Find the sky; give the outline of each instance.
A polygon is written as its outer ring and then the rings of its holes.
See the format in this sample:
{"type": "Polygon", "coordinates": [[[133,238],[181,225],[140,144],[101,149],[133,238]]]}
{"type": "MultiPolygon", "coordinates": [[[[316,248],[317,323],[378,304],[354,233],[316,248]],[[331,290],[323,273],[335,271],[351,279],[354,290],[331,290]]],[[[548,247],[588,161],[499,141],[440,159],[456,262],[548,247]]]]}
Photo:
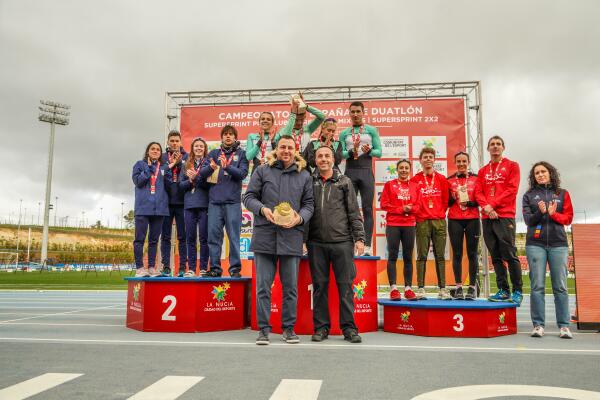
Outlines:
{"type": "Polygon", "coordinates": [[[70,125],[56,130],[51,202],[57,203],[58,217],[69,216],[69,224],[84,218],[88,225],[100,220],[113,226],[120,224],[121,202],[125,212],[134,207],[131,168],[150,140],[164,141],[164,93],[170,91],[392,84],[481,80],[484,139],[498,133],[506,139],[506,156],[521,163],[522,177],[519,199],[526,189],[525,175],[536,160],[548,160],[560,170],[563,186],[571,192],[578,222],[600,222],[600,120],[598,113],[600,102],[600,24],[596,23],[600,10],[599,1],[463,1],[274,1],[64,1],[0,0],[0,144],[5,168],[0,169],[0,222],[16,222],[20,205],[26,222],[37,223],[39,203],[44,201],[50,125],[37,121],[39,100],[46,99],[71,105],[70,125]]]}

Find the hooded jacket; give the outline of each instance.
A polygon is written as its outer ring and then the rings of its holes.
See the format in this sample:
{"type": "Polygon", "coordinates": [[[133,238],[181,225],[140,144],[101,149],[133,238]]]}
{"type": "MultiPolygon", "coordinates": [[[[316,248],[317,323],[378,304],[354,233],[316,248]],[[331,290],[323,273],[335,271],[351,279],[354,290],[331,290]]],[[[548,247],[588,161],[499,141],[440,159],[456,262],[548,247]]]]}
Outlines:
{"type": "Polygon", "coordinates": [[[306,168],[306,162],[299,155],[295,154],[295,162],[285,169],[283,163],[276,158],[276,152],[272,150],[267,159],[267,163],[260,165],[252,176],[243,198],[244,206],[254,214],[253,232],[250,249],[255,252],[280,255],[301,256],[303,239],[304,224],[310,220],[314,210],[312,179],[306,168]],[[261,213],[262,206],[272,210],[282,202],[288,202],[303,220],[302,224],[287,229],[269,222],[261,213]]]}
{"type": "Polygon", "coordinates": [[[310,221],[309,240],[324,243],[332,243],[365,241],[365,233],[356,195],[351,180],[334,169],[332,177],[324,181],[317,170],[313,175],[314,213],[310,221]]]}
{"type": "Polygon", "coordinates": [[[135,195],[134,216],[169,216],[169,200],[165,186],[165,182],[171,179],[171,172],[167,165],[159,164],[155,162],[148,166],[147,160],[140,160],[134,164],[132,172],[132,179],[135,186],[135,195]],[[156,175],[155,192],[151,194],[151,176],[156,174],[157,168],[159,168],[158,174],[156,175]]]}
{"type": "MultiPolygon", "coordinates": [[[[183,168],[184,164],[188,157],[188,153],[180,146],[180,151],[182,158],[178,164],[171,168],[171,177],[166,183],[166,188],[169,199],[169,205],[177,205],[182,206],[184,203],[184,191],[178,186],[184,174],[183,168]]],[[[161,160],[161,164],[168,167],[169,163],[169,151],[162,153],[161,160]]]]}
{"type": "Polygon", "coordinates": [[[235,204],[241,202],[241,198],[242,182],[248,173],[248,161],[246,157],[245,151],[240,148],[239,143],[236,141],[233,145],[227,148],[222,145],[208,153],[206,165],[200,170],[201,178],[206,180],[214,171],[210,165],[210,159],[214,160],[216,164],[220,166],[217,184],[210,184],[209,197],[210,204],[235,204]],[[227,166],[221,166],[219,158],[222,151],[227,159],[230,160],[227,166]]]}
{"type": "Polygon", "coordinates": [[[570,225],[573,219],[573,209],[569,193],[562,188],[557,194],[552,186],[546,185],[538,185],[527,191],[523,197],[523,214],[524,220],[527,226],[526,245],[532,245],[544,247],[568,247],[567,236],[565,230],[565,225],[570,225]],[[552,215],[540,211],[538,203],[543,200],[547,206],[554,200],[557,205],[556,212],[552,215]]]}
{"type": "MultiPolygon", "coordinates": [[[[211,186],[201,177],[200,172],[192,182],[185,173],[185,170],[183,170],[182,177],[180,183],[179,182],[180,189],[184,191],[184,209],[201,208],[208,208],[208,193],[211,186]]],[[[194,169],[199,168],[197,167],[203,168],[205,161],[200,165],[194,164],[194,169]]],[[[184,163],[183,169],[186,167],[184,163]]]]}

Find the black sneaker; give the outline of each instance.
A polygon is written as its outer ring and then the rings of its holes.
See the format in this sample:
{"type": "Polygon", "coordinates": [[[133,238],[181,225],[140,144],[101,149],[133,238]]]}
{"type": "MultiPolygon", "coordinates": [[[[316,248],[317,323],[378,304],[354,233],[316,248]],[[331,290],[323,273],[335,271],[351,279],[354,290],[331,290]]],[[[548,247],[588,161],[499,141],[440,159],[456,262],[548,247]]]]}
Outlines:
{"type": "Polygon", "coordinates": [[[213,278],[217,277],[221,277],[222,276],[221,272],[213,271],[215,270],[211,270],[207,272],[206,276],[209,277],[213,278]]]}
{"type": "Polygon", "coordinates": [[[295,344],[300,342],[300,341],[299,337],[295,334],[293,328],[288,328],[283,331],[282,338],[286,343],[295,344]]]}
{"type": "Polygon", "coordinates": [[[357,331],[353,329],[349,329],[343,333],[344,337],[344,340],[348,341],[351,343],[360,343],[362,342],[362,338],[358,335],[357,331]]]}
{"type": "Polygon", "coordinates": [[[230,273],[230,277],[233,278],[241,278],[242,276],[240,272],[233,272],[235,273],[230,273]]]}
{"type": "Polygon", "coordinates": [[[257,338],[255,343],[258,345],[269,345],[270,343],[269,336],[268,338],[269,333],[268,329],[261,329],[263,330],[259,330],[259,334],[257,338]]]}
{"type": "Polygon", "coordinates": [[[469,287],[466,294],[465,295],[465,300],[475,300],[476,298],[476,292],[474,287],[469,286],[469,287]]]}
{"type": "Polygon", "coordinates": [[[462,287],[456,287],[455,291],[454,289],[453,299],[458,300],[462,300],[464,299],[464,295],[462,287]]]}
{"type": "Polygon", "coordinates": [[[166,277],[170,277],[171,275],[171,268],[168,266],[163,266],[161,273],[162,276],[166,277]]]}
{"type": "Polygon", "coordinates": [[[311,340],[315,342],[321,342],[326,339],[328,338],[328,331],[325,329],[320,329],[322,330],[318,330],[312,335],[311,340]]]}

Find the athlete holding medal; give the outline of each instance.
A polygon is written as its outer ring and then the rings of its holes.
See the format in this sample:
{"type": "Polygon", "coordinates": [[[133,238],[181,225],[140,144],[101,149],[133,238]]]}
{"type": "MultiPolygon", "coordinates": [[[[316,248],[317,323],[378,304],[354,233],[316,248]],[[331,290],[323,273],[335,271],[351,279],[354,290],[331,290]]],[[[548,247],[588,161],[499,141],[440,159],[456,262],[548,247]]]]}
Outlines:
{"type": "Polygon", "coordinates": [[[438,299],[451,300],[452,298],[445,286],[445,257],[446,235],[446,212],[448,207],[449,189],[448,182],[445,177],[434,170],[436,152],[434,148],[426,147],[421,150],[419,157],[423,171],[416,174],[411,181],[417,185],[420,193],[419,209],[416,215],[417,271],[417,277],[418,289],[416,295],[418,299],[425,299],[425,279],[426,263],[430,245],[432,242],[439,288],[438,299]]]}
{"type": "Polygon", "coordinates": [[[259,122],[261,133],[252,133],[248,135],[246,147],[246,156],[249,162],[252,162],[252,175],[257,168],[266,161],[266,156],[275,149],[275,138],[276,132],[273,126],[274,124],[274,117],[272,113],[268,111],[263,111],[259,117],[259,122]]]}

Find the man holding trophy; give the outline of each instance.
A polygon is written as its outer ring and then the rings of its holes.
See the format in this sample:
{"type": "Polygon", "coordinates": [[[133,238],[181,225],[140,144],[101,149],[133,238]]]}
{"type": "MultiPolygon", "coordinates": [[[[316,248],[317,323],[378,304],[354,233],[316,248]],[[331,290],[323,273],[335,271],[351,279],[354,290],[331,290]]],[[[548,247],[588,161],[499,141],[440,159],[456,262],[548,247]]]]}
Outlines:
{"type": "Polygon", "coordinates": [[[264,345],[269,344],[271,299],[271,288],[279,262],[279,274],[283,288],[282,309],[282,321],[283,339],[288,343],[298,343],[299,339],[293,330],[296,322],[298,269],[302,250],[304,223],[310,220],[314,209],[312,180],[306,168],[306,163],[299,155],[296,149],[296,139],[290,135],[283,135],[278,140],[276,150],[270,153],[266,163],[260,165],[252,176],[243,198],[244,206],[254,214],[253,232],[250,250],[254,252],[256,271],[256,305],[259,334],[255,344],[264,345]]]}
{"type": "Polygon", "coordinates": [[[344,158],[347,159],[345,173],[351,180],[357,193],[360,193],[366,239],[364,255],[372,255],[371,247],[373,228],[373,204],[375,185],[372,163],[373,157],[381,157],[382,153],[379,133],[375,127],[365,124],[363,120],[364,116],[364,103],[357,101],[350,103],[349,111],[352,123],[351,127],[345,129],[340,135],[339,139],[342,144],[344,158]]]}
{"type": "Polygon", "coordinates": [[[291,104],[291,112],[287,124],[279,131],[275,137],[276,144],[280,138],[285,135],[290,135],[294,139],[296,146],[296,150],[300,155],[304,149],[310,142],[312,133],[318,128],[325,119],[325,114],[321,111],[305,103],[303,95],[301,93],[291,96],[290,102],[291,104]],[[305,126],[303,126],[307,112],[315,116],[316,118],[305,126]]]}

